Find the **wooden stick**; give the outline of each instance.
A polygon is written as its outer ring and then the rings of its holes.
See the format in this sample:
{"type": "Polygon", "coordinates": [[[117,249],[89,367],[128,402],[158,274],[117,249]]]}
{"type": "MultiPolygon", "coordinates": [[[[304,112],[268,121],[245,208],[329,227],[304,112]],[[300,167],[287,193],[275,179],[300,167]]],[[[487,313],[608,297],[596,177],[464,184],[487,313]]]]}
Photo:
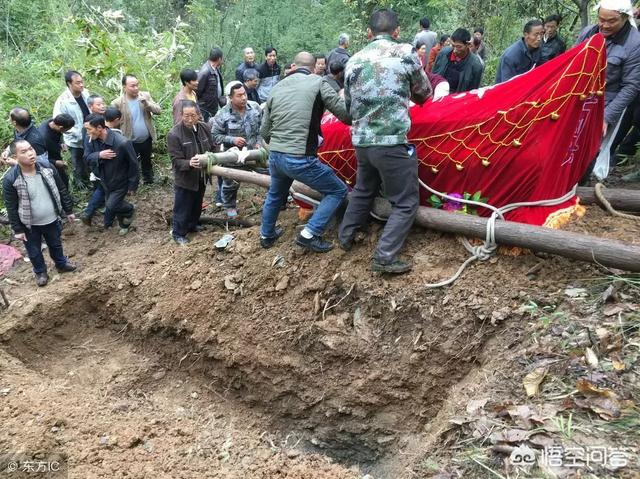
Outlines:
{"type": "MultiPolygon", "coordinates": [[[[544,252],[633,272],[640,272],[640,245],[554,229],[507,221],[497,221],[495,228],[496,242],[501,245],[519,247],[544,252]]],[[[454,234],[484,239],[486,232],[487,218],[449,212],[433,208],[420,207],[415,222],[419,226],[454,234]]],[[[211,174],[223,176],[242,182],[251,183],[268,188],[270,184],[270,176],[256,173],[215,166],[211,168],[211,174]]],[[[296,191],[314,199],[321,199],[321,194],[298,182],[294,182],[292,188],[296,191]]],[[[375,201],[374,211],[377,216],[386,217],[390,214],[391,206],[381,198],[375,201]]]]}
{"type": "MultiPolygon", "coordinates": [[[[640,212],[640,190],[607,188],[603,191],[604,196],[614,209],[631,212],[640,212]]],[[[596,204],[600,204],[596,196],[595,189],[594,187],[578,187],[577,192],[577,196],[580,198],[581,204],[587,205],[596,204]]]]}

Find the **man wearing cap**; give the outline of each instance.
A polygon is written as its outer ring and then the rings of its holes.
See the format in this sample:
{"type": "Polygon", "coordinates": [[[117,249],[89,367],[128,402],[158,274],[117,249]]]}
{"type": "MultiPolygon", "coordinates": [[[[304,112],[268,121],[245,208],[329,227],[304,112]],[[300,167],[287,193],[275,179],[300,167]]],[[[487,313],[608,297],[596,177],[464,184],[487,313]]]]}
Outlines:
{"type": "MultiPolygon", "coordinates": [[[[626,134],[628,129],[620,128],[615,138],[610,138],[625,109],[631,106],[640,89],[640,34],[630,21],[633,16],[633,9],[630,0],[601,0],[595,7],[598,18],[598,24],[586,27],[580,34],[577,41],[579,43],[600,32],[605,37],[607,53],[607,60],[605,98],[605,116],[603,130],[605,135],[609,132],[603,141],[603,145],[607,145],[613,152],[626,134]]],[[[587,179],[591,172],[590,168],[583,180],[587,179]]]]}

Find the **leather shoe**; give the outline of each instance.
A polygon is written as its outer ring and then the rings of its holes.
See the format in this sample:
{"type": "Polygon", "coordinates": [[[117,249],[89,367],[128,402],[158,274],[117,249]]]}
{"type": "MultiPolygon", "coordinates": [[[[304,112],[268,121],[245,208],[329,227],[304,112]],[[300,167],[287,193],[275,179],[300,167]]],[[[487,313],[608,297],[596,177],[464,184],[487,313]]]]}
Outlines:
{"type": "Polygon", "coordinates": [[[300,246],[315,252],[321,253],[325,253],[332,250],[334,247],[333,243],[326,241],[320,236],[315,235],[308,239],[299,234],[296,239],[295,243],[300,246]]]}
{"type": "Polygon", "coordinates": [[[262,248],[267,249],[272,247],[275,243],[284,233],[284,229],[281,227],[276,227],[275,230],[275,236],[271,237],[260,237],[260,244],[262,248]]]}

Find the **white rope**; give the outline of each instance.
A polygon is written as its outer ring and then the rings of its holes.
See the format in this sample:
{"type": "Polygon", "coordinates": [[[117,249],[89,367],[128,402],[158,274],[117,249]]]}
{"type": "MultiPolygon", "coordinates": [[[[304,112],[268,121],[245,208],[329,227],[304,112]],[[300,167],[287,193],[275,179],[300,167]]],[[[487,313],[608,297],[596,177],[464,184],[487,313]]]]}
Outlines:
{"type": "MultiPolygon", "coordinates": [[[[504,220],[504,215],[509,212],[522,207],[543,206],[554,206],[565,202],[572,198],[576,193],[578,185],[577,184],[567,193],[561,197],[554,199],[514,203],[498,207],[489,204],[451,196],[433,189],[419,179],[419,184],[429,192],[443,198],[453,201],[491,210],[492,214],[487,221],[485,238],[483,244],[479,245],[472,245],[466,237],[461,237],[462,244],[471,256],[463,263],[452,277],[446,280],[436,283],[425,284],[425,287],[432,289],[443,287],[451,284],[456,281],[468,266],[476,260],[485,261],[491,258],[497,249],[498,246],[495,240],[495,226],[498,219],[504,220]]],[[[315,206],[320,202],[290,188],[290,194],[294,198],[315,206]]],[[[378,220],[384,221],[386,219],[377,215],[372,212],[371,215],[378,220]]]]}
{"type": "Polygon", "coordinates": [[[475,246],[470,243],[467,238],[462,237],[462,243],[465,248],[471,255],[460,267],[456,273],[449,279],[436,283],[426,284],[425,287],[430,288],[437,288],[449,285],[456,281],[469,264],[477,260],[485,261],[492,257],[498,246],[495,240],[495,225],[498,218],[504,221],[504,214],[521,207],[540,206],[553,206],[567,201],[575,195],[577,190],[577,184],[567,193],[559,198],[527,202],[521,202],[505,205],[499,208],[489,204],[464,199],[450,196],[431,188],[420,179],[419,184],[424,188],[433,194],[452,201],[489,209],[493,212],[487,221],[485,241],[482,245],[475,246]]]}

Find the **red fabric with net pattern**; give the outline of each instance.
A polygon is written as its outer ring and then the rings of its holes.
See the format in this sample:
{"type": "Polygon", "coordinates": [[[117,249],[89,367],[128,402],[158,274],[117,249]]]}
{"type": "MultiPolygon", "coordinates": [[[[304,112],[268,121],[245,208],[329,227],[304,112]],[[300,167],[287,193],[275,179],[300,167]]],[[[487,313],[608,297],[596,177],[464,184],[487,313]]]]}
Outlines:
{"type": "MultiPolygon", "coordinates": [[[[606,60],[604,38],[598,34],[553,60],[511,81],[478,91],[452,95],[411,109],[412,127],[409,133],[409,141],[416,146],[420,163],[419,174],[423,181],[438,191],[459,194],[480,192],[493,205],[498,207],[513,203],[558,198],[567,193],[579,180],[598,151],[602,135],[604,112],[604,92],[606,60]]],[[[324,140],[318,155],[321,160],[333,168],[341,179],[351,186],[355,183],[356,163],[349,127],[341,123],[330,113],[323,118],[322,129],[324,140]]],[[[551,207],[533,207],[521,208],[505,215],[507,219],[541,226],[553,212],[576,204],[577,198],[563,204],[551,207]]],[[[421,187],[421,205],[429,205],[429,194],[421,187]]],[[[491,211],[481,208],[479,214],[487,217],[491,211]]]]}

